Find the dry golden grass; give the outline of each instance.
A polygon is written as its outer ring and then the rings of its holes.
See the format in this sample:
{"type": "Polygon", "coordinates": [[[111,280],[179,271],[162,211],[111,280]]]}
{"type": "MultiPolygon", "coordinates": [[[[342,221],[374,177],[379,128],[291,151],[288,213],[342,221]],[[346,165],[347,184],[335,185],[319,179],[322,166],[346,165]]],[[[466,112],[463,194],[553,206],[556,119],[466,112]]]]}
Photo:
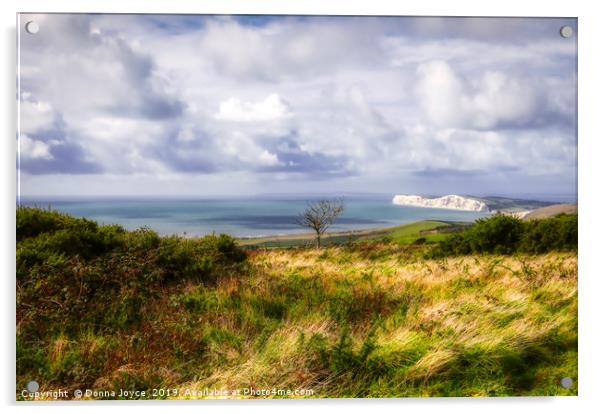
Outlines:
{"type": "Polygon", "coordinates": [[[253,294],[267,297],[274,296],[274,286],[285,287],[291,275],[306,284],[306,289],[294,292],[302,296],[317,296],[331,300],[343,291],[349,295],[349,305],[357,304],[357,312],[366,312],[366,317],[337,319],[328,310],[328,303],[318,300],[300,313],[289,312],[261,347],[247,346],[239,364],[216,368],[209,377],[184,384],[195,389],[209,387],[312,388],[320,396],[395,395],[510,395],[535,394],[544,395],[568,392],[558,387],[555,378],[531,379],[546,371],[546,364],[561,359],[561,355],[553,355],[548,347],[564,347],[566,375],[576,377],[576,293],[577,262],[575,253],[554,253],[538,256],[473,256],[424,261],[416,259],[406,260],[390,254],[375,258],[340,246],[326,249],[268,250],[253,253],[251,258],[255,271],[251,279],[241,284],[226,283],[218,288],[242,294],[252,288],[253,294]],[[350,354],[358,354],[373,326],[375,349],[358,365],[351,364],[348,371],[338,372],[326,363],[316,365],[315,354],[300,345],[300,339],[317,335],[323,338],[325,349],[332,351],[344,327],[350,334],[350,354]],[[384,382],[388,390],[374,391],[370,385],[384,382]],[[378,299],[376,292],[382,292],[388,299],[378,299]],[[514,382],[508,378],[514,375],[521,378],[514,382]],[[380,311],[370,313],[370,304],[380,311]]]}

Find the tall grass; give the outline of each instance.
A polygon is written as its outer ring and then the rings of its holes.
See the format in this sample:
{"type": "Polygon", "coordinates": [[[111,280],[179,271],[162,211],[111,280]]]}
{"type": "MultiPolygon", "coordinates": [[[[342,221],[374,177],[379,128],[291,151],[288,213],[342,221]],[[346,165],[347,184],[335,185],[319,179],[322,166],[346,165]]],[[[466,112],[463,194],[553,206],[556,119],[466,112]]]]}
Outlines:
{"type": "MultiPolygon", "coordinates": [[[[119,388],[145,390],[160,387],[200,390],[207,388],[311,389],[314,397],[487,396],[516,395],[575,395],[577,387],[562,389],[558,381],[567,375],[577,381],[577,260],[574,251],[504,255],[491,254],[459,256],[423,260],[421,246],[404,246],[377,242],[325,248],[256,250],[245,254],[225,235],[192,240],[159,237],[148,229],[130,233],[116,227],[107,228],[56,215],[59,224],[43,216],[17,241],[17,392],[31,379],[37,379],[43,389],[119,388]],[[84,256],[66,249],[56,233],[80,226],[69,235],[89,248],[84,256]]],[[[20,210],[31,217],[37,212],[20,210]]]]}

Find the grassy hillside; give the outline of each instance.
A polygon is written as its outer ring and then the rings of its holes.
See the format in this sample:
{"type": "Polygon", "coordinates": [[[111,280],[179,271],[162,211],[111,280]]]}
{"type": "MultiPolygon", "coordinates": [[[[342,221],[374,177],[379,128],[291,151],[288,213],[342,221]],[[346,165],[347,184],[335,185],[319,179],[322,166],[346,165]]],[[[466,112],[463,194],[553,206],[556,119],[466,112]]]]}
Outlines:
{"type": "Polygon", "coordinates": [[[193,240],[159,237],[150,230],[127,232],[117,226],[100,226],[87,220],[35,209],[18,209],[17,222],[17,399],[27,380],[36,379],[44,390],[60,388],[148,391],[146,398],[167,398],[163,395],[151,396],[154,388],[178,389],[169,398],[189,398],[193,393],[208,389],[243,390],[247,389],[312,390],[299,397],[499,396],[504,395],[576,395],[577,386],[563,390],[558,380],[566,375],[577,381],[577,255],[572,249],[538,254],[474,254],[425,259],[431,245],[398,243],[418,229],[399,231],[392,239],[372,240],[322,248],[240,250],[229,236],[210,236],[193,240]]]}
{"type": "Polygon", "coordinates": [[[530,212],[523,217],[524,220],[540,219],[545,218],[553,217],[562,214],[577,214],[578,208],[577,204],[557,204],[537,209],[530,212]]]}
{"type": "Polygon", "coordinates": [[[441,241],[449,231],[456,230],[464,226],[460,223],[454,223],[438,221],[425,221],[427,220],[394,227],[388,230],[385,234],[382,239],[378,237],[368,237],[363,239],[375,240],[383,240],[403,244],[416,243],[418,240],[426,242],[441,241]]]}

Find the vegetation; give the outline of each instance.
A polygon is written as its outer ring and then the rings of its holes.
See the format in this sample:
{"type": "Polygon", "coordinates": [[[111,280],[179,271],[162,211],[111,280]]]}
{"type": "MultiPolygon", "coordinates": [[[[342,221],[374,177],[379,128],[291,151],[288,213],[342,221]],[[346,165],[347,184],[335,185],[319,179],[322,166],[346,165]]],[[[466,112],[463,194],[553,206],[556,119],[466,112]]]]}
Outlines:
{"type": "Polygon", "coordinates": [[[450,255],[464,255],[474,253],[492,253],[501,254],[524,253],[542,253],[550,251],[576,251],[578,242],[577,215],[568,215],[562,214],[558,216],[539,220],[524,221],[512,216],[499,214],[487,219],[479,219],[464,232],[457,233],[450,237],[445,239],[431,252],[434,257],[438,257],[450,255]]]}
{"type": "MultiPolygon", "coordinates": [[[[468,226],[468,223],[426,220],[387,228],[362,230],[342,232],[324,233],[321,238],[321,245],[327,246],[348,244],[352,242],[389,242],[403,244],[439,242],[452,232],[461,230],[468,226]]],[[[273,236],[255,238],[246,238],[237,240],[241,246],[249,248],[257,248],[308,247],[313,244],[313,235],[295,235],[273,236]]]]}
{"type": "Polygon", "coordinates": [[[321,246],[321,238],[324,233],[335,221],[339,215],[343,212],[344,208],[342,201],[330,200],[320,200],[320,201],[308,203],[306,210],[297,217],[296,222],[299,226],[311,229],[316,233],[316,244],[318,248],[321,246]]]}
{"type": "Polygon", "coordinates": [[[224,389],[266,389],[311,390],[310,397],[493,396],[510,395],[576,395],[577,385],[565,390],[558,379],[567,376],[577,380],[577,257],[570,241],[577,218],[521,225],[515,236],[515,222],[497,218],[481,222],[447,240],[458,237],[470,240],[498,235],[504,250],[476,243],[481,253],[423,258],[442,244],[407,242],[406,236],[415,237],[421,230],[396,233],[398,238],[379,237],[320,249],[313,248],[241,250],[232,238],[221,235],[189,240],[175,237],[160,237],[148,228],[128,233],[118,226],[106,226],[46,210],[20,208],[17,212],[17,398],[28,380],[37,379],[43,389],[148,390],[147,398],[168,398],[150,393],[153,388],[178,388],[169,398],[192,398],[185,390],[224,389]],[[551,232],[566,235],[564,243],[548,241],[551,232]],[[500,237],[499,228],[510,229],[512,237],[500,237]]]}

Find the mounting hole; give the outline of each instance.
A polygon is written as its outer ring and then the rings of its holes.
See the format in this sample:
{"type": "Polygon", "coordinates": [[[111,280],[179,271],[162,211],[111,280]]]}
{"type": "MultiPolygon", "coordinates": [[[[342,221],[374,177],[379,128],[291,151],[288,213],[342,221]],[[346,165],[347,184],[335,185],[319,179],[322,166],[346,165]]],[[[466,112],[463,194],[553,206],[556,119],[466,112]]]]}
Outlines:
{"type": "Polygon", "coordinates": [[[39,383],[33,379],[26,384],[26,388],[28,392],[33,393],[37,392],[39,389],[39,383]]]}
{"type": "Polygon", "coordinates": [[[38,33],[39,29],[39,25],[34,21],[30,21],[26,23],[25,28],[27,32],[31,34],[35,34],[38,33]]]}
{"type": "Polygon", "coordinates": [[[569,38],[573,35],[573,31],[572,27],[568,26],[562,26],[560,29],[560,35],[564,38],[569,38]]]}
{"type": "Polygon", "coordinates": [[[571,388],[573,384],[573,382],[572,378],[568,377],[563,377],[560,381],[561,388],[562,387],[566,389],[571,388]]]}

